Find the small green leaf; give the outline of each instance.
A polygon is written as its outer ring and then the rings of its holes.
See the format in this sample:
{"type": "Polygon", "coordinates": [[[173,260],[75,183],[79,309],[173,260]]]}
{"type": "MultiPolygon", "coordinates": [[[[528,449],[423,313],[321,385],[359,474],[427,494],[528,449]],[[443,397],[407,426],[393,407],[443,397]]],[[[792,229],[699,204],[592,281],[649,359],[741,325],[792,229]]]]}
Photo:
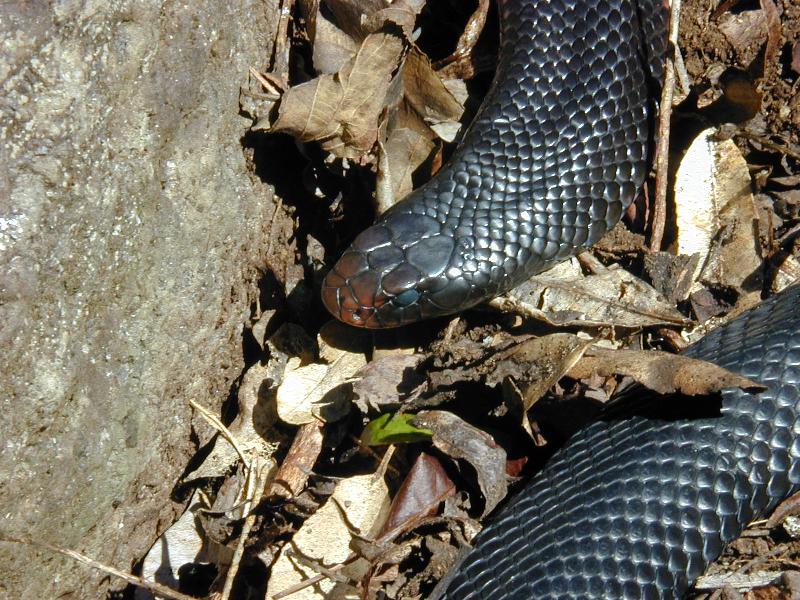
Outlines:
{"type": "Polygon", "coordinates": [[[415,415],[406,413],[398,414],[383,414],[367,424],[361,436],[362,441],[367,445],[383,445],[401,443],[407,443],[425,440],[429,440],[434,435],[432,431],[414,426],[411,422],[415,415]]]}

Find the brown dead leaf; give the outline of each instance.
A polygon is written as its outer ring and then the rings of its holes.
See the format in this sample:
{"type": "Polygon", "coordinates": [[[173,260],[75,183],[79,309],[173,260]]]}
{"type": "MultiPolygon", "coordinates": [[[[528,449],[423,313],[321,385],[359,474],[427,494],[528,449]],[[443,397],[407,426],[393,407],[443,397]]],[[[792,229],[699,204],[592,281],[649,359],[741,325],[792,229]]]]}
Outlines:
{"type": "Polygon", "coordinates": [[[448,476],[441,464],[435,457],[422,452],[417,459],[393,499],[388,516],[378,536],[382,538],[387,535],[394,537],[399,533],[412,528],[425,517],[435,513],[436,509],[441,502],[455,491],[455,485],[448,476]]]}
{"type": "Polygon", "coordinates": [[[305,142],[316,141],[325,150],[341,158],[359,158],[372,148],[377,138],[379,116],[394,72],[398,69],[406,42],[395,33],[376,33],[367,36],[354,57],[346,62],[335,75],[324,75],[289,89],[282,97],[277,118],[271,123],[262,119],[253,129],[288,133],[305,142]]]}
{"type": "Polygon", "coordinates": [[[558,326],[610,326],[635,328],[668,324],[684,324],[687,320],[650,285],[621,268],[613,267],[599,273],[584,276],[575,258],[532,278],[510,292],[508,296],[495,299],[490,305],[501,310],[514,312],[558,326]]]}
{"type": "Polygon", "coordinates": [[[383,356],[359,369],[352,377],[356,380],[353,384],[354,402],[364,414],[371,411],[386,412],[397,408],[402,402],[402,397],[411,391],[411,387],[417,383],[413,372],[418,363],[422,360],[423,356],[418,354],[412,355],[401,353],[396,353],[383,356]]]}
{"type": "Polygon", "coordinates": [[[507,378],[513,379],[517,387],[522,391],[524,408],[526,411],[568,371],[582,355],[591,342],[569,333],[556,333],[536,338],[530,339],[499,353],[494,368],[485,380],[488,385],[493,386],[507,378]]]}
{"type": "Polygon", "coordinates": [[[425,5],[425,0],[393,0],[389,6],[381,9],[372,14],[365,22],[366,28],[374,32],[384,27],[387,23],[391,23],[401,28],[407,39],[410,40],[412,36],[415,22],[419,13],[425,5]]]}
{"type": "Polygon", "coordinates": [[[412,175],[430,156],[433,151],[437,148],[437,144],[429,136],[407,127],[392,129],[379,154],[378,188],[379,192],[377,196],[378,210],[382,212],[407,195],[413,188],[412,175]]]}
{"type": "Polygon", "coordinates": [[[595,347],[586,352],[583,357],[569,372],[569,376],[578,379],[588,378],[595,374],[605,377],[617,375],[629,376],[646,387],[661,394],[682,393],[686,395],[704,395],[719,391],[725,388],[737,387],[749,391],[764,390],[764,386],[716,365],[704,361],[658,351],[618,350],[611,351],[595,347]]]}
{"type": "Polygon", "coordinates": [[[406,99],[413,108],[441,139],[449,142],[454,140],[460,128],[460,119],[464,110],[463,104],[457,100],[433,69],[429,60],[418,48],[412,47],[407,57],[403,72],[403,79],[406,99]]]}
{"type": "Polygon", "coordinates": [[[422,411],[413,420],[414,426],[433,430],[432,441],[435,447],[452,458],[466,460],[476,471],[478,484],[485,500],[485,504],[482,516],[490,513],[507,494],[507,485],[505,473],[506,461],[506,452],[502,447],[498,446],[489,434],[473,426],[450,412],[442,411],[422,411]]]}
{"type": "Polygon", "coordinates": [[[333,23],[320,14],[316,17],[316,38],[313,44],[313,63],[316,73],[332,75],[342,69],[346,63],[354,57],[359,48],[359,44],[333,23]]]}

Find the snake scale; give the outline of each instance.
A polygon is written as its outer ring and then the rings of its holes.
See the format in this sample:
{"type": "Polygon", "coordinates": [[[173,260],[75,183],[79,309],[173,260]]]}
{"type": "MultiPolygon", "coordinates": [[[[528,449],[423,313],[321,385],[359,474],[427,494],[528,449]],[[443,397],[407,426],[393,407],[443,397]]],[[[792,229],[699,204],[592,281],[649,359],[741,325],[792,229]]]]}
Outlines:
{"type": "MultiPolygon", "coordinates": [[[[326,276],[322,289],[323,304],[340,320],[359,327],[385,328],[458,312],[510,289],[534,274],[590,246],[617,223],[644,183],[652,147],[654,110],[665,50],[666,13],[660,0],[499,0],[501,43],[496,76],[481,108],[449,162],[427,183],[390,209],[358,237],[326,276]]],[[[698,419],[673,419],[639,416],[599,421],[580,431],[517,496],[507,503],[476,539],[475,548],[455,571],[443,596],[449,599],[476,598],[678,598],[748,521],[763,515],[800,486],[800,287],[795,286],[708,336],[687,351],[690,356],[709,360],[767,385],[767,391],[755,395],[738,390],[726,390],[718,414],[698,419]]]]}

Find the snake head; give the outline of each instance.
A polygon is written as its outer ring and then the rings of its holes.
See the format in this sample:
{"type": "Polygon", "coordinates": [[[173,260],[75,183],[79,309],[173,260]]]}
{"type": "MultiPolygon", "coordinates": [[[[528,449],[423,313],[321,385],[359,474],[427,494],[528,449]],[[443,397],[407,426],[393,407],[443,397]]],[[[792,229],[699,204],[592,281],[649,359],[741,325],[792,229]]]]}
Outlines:
{"type": "Polygon", "coordinates": [[[361,233],[324,279],[321,296],[325,306],[337,319],[354,326],[368,328],[395,327],[425,319],[454,313],[476,303],[470,302],[472,288],[463,275],[462,270],[453,266],[458,244],[435,219],[423,215],[395,212],[384,216],[380,222],[361,233]]]}

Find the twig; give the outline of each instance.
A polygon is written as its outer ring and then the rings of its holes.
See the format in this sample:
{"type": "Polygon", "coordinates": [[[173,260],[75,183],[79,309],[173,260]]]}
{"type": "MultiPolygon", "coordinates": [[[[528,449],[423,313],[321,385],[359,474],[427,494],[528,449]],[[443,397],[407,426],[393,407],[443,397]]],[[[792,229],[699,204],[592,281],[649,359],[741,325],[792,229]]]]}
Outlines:
{"type": "Polygon", "coordinates": [[[771,150],[788,156],[796,160],[800,161],[800,152],[799,152],[788,146],[775,143],[761,135],[756,134],[746,130],[741,130],[733,134],[737,137],[742,137],[754,141],[771,150]]]}
{"type": "Polygon", "coordinates": [[[92,568],[121,579],[129,583],[148,590],[154,594],[172,600],[198,600],[194,597],[184,594],[156,582],[151,582],[104,564],[76,551],[63,548],[45,542],[22,538],[0,537],[0,541],[27,545],[46,549],[73,559],[92,568]]]}
{"type": "Polygon", "coordinates": [[[668,177],[670,122],[671,116],[675,75],[675,57],[678,45],[678,30],[680,14],[680,0],[672,0],[671,7],[669,31],[669,50],[666,57],[665,72],[659,111],[658,140],[656,154],[656,170],[653,218],[649,248],[654,252],[660,250],[663,238],[666,216],[666,200],[668,177]]]}
{"type": "Polygon", "coordinates": [[[249,468],[249,462],[241,446],[227,427],[222,423],[220,419],[213,414],[207,409],[190,398],[187,402],[194,408],[229,442],[237,453],[245,468],[249,468]]]}
{"type": "Polygon", "coordinates": [[[238,542],[227,573],[220,600],[228,600],[232,590],[234,580],[238,572],[246,541],[255,522],[256,513],[251,510],[253,499],[262,497],[269,477],[269,473],[274,465],[271,461],[268,465],[260,466],[257,457],[254,457],[250,466],[250,472],[255,474],[254,481],[247,491],[247,498],[244,509],[246,515],[238,542]]]}

